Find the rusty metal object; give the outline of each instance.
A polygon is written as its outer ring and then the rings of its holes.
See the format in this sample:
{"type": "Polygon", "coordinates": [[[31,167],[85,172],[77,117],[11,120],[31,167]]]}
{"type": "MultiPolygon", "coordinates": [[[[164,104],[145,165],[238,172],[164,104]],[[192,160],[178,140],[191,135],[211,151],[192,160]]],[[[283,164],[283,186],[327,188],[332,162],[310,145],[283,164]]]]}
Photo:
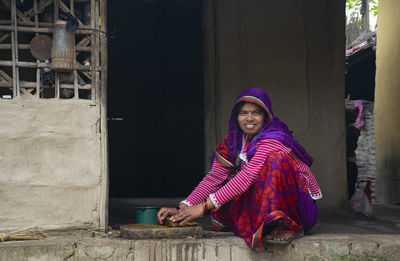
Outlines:
{"type": "Polygon", "coordinates": [[[129,239],[151,239],[174,238],[201,237],[203,234],[203,230],[201,226],[197,225],[192,226],[174,227],[170,227],[158,225],[144,224],[127,224],[129,225],[124,225],[120,227],[120,233],[121,237],[129,239]]]}
{"type": "Polygon", "coordinates": [[[58,20],[55,24],[53,34],[53,43],[51,51],[51,60],[52,58],[51,68],[56,71],[72,71],[74,66],[75,54],[75,33],[67,31],[66,26],[66,22],[58,20]]]}
{"type": "Polygon", "coordinates": [[[48,36],[43,34],[38,34],[31,40],[30,47],[31,54],[37,59],[40,60],[48,60],[51,58],[52,40],[53,39],[48,36]]]}

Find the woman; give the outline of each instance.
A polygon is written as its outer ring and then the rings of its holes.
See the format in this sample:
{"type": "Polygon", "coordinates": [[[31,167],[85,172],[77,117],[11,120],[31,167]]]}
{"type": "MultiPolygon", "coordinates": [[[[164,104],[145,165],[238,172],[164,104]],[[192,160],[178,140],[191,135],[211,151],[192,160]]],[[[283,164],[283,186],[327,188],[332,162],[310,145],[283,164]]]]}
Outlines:
{"type": "Polygon", "coordinates": [[[246,241],[250,247],[259,247],[263,236],[267,242],[277,244],[288,243],[314,226],[317,220],[317,208],[314,200],[322,197],[320,190],[310,168],[313,159],[293,137],[285,124],[274,116],[268,94],[260,89],[253,88],[242,91],[238,96],[231,113],[229,124],[229,133],[222,142],[217,145],[210,171],[188,197],[176,208],[161,208],[158,214],[158,219],[161,224],[167,216],[171,216],[173,222],[185,223],[201,216],[207,211],[211,209],[212,227],[217,230],[231,230],[246,241]]]}

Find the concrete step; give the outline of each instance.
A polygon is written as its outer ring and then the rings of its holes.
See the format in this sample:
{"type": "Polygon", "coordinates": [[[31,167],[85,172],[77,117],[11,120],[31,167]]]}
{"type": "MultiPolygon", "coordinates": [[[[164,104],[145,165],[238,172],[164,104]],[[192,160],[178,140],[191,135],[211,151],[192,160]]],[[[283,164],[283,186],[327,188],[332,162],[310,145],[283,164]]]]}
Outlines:
{"type": "Polygon", "coordinates": [[[308,261],[337,260],[400,260],[400,237],[396,235],[379,235],[373,234],[365,235],[350,234],[344,235],[321,233],[308,235],[287,245],[272,245],[264,244],[262,248],[255,250],[250,249],[243,240],[229,233],[207,232],[203,238],[148,240],[127,240],[119,238],[115,233],[106,236],[86,237],[55,237],[44,240],[11,242],[0,243],[0,260],[9,261],[21,260],[60,261],[106,260],[153,261],[196,261],[269,260],[304,260],[308,261]]]}
{"type": "MultiPolygon", "coordinates": [[[[129,240],[120,238],[116,230],[106,233],[78,233],[66,236],[52,236],[45,240],[30,241],[0,242],[0,261],[30,260],[28,261],[54,261],[120,260],[135,261],[210,261],[275,260],[328,261],[332,260],[343,261],[359,261],[363,260],[378,261],[400,261],[400,205],[374,205],[374,216],[368,217],[353,214],[344,208],[340,209],[321,210],[318,224],[302,238],[294,241],[288,245],[272,245],[264,244],[260,249],[254,250],[250,249],[244,241],[232,233],[221,233],[210,231],[209,220],[208,216],[199,220],[205,231],[203,238],[170,239],[154,240],[129,240]]],[[[134,206],[141,204],[152,205],[174,205],[177,200],[154,202],[154,199],[148,200],[139,199],[137,200],[111,200],[110,213],[115,221],[114,226],[118,230],[118,223],[125,224],[134,221],[134,206]]]]}

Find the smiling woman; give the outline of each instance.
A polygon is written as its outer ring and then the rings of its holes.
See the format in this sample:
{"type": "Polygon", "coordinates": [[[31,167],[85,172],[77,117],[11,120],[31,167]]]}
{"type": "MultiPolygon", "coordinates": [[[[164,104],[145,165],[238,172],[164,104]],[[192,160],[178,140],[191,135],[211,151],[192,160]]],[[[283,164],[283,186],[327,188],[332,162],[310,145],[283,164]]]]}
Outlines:
{"type": "Polygon", "coordinates": [[[317,208],[314,200],[321,198],[322,194],[310,168],[313,159],[293,137],[287,126],[274,116],[268,94],[263,90],[253,88],[241,91],[234,103],[229,123],[229,133],[222,142],[217,145],[210,171],[187,198],[181,202],[178,208],[161,208],[158,214],[158,219],[161,224],[168,216],[172,216],[172,221],[184,223],[199,217],[209,210],[213,209],[211,222],[214,230],[230,230],[245,240],[250,247],[260,247],[262,237],[269,243],[278,244],[287,243],[313,227],[317,221],[317,208]]]}
{"type": "Polygon", "coordinates": [[[249,136],[251,138],[252,138],[257,134],[264,124],[265,122],[265,113],[260,106],[257,105],[252,103],[244,102],[239,105],[238,122],[238,123],[243,132],[249,136]]]}

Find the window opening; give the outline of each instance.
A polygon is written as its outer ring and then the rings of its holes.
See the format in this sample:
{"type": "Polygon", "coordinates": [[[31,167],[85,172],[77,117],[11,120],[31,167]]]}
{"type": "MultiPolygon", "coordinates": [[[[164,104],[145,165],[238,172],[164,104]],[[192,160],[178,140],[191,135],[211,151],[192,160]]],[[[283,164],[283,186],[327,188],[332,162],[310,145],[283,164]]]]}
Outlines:
{"type": "Polygon", "coordinates": [[[102,72],[101,61],[101,48],[100,41],[101,25],[100,6],[99,1],[91,0],[65,0],[40,0],[27,1],[15,0],[7,1],[1,0],[0,8],[0,98],[11,99],[21,96],[43,99],[49,98],[62,99],[80,99],[95,100],[99,98],[100,78],[102,72]],[[72,47],[62,49],[71,52],[71,68],[64,70],[54,67],[54,54],[61,42],[55,42],[55,33],[57,21],[62,20],[63,15],[69,15],[76,18],[79,25],[76,31],[72,32],[72,47]]]}

